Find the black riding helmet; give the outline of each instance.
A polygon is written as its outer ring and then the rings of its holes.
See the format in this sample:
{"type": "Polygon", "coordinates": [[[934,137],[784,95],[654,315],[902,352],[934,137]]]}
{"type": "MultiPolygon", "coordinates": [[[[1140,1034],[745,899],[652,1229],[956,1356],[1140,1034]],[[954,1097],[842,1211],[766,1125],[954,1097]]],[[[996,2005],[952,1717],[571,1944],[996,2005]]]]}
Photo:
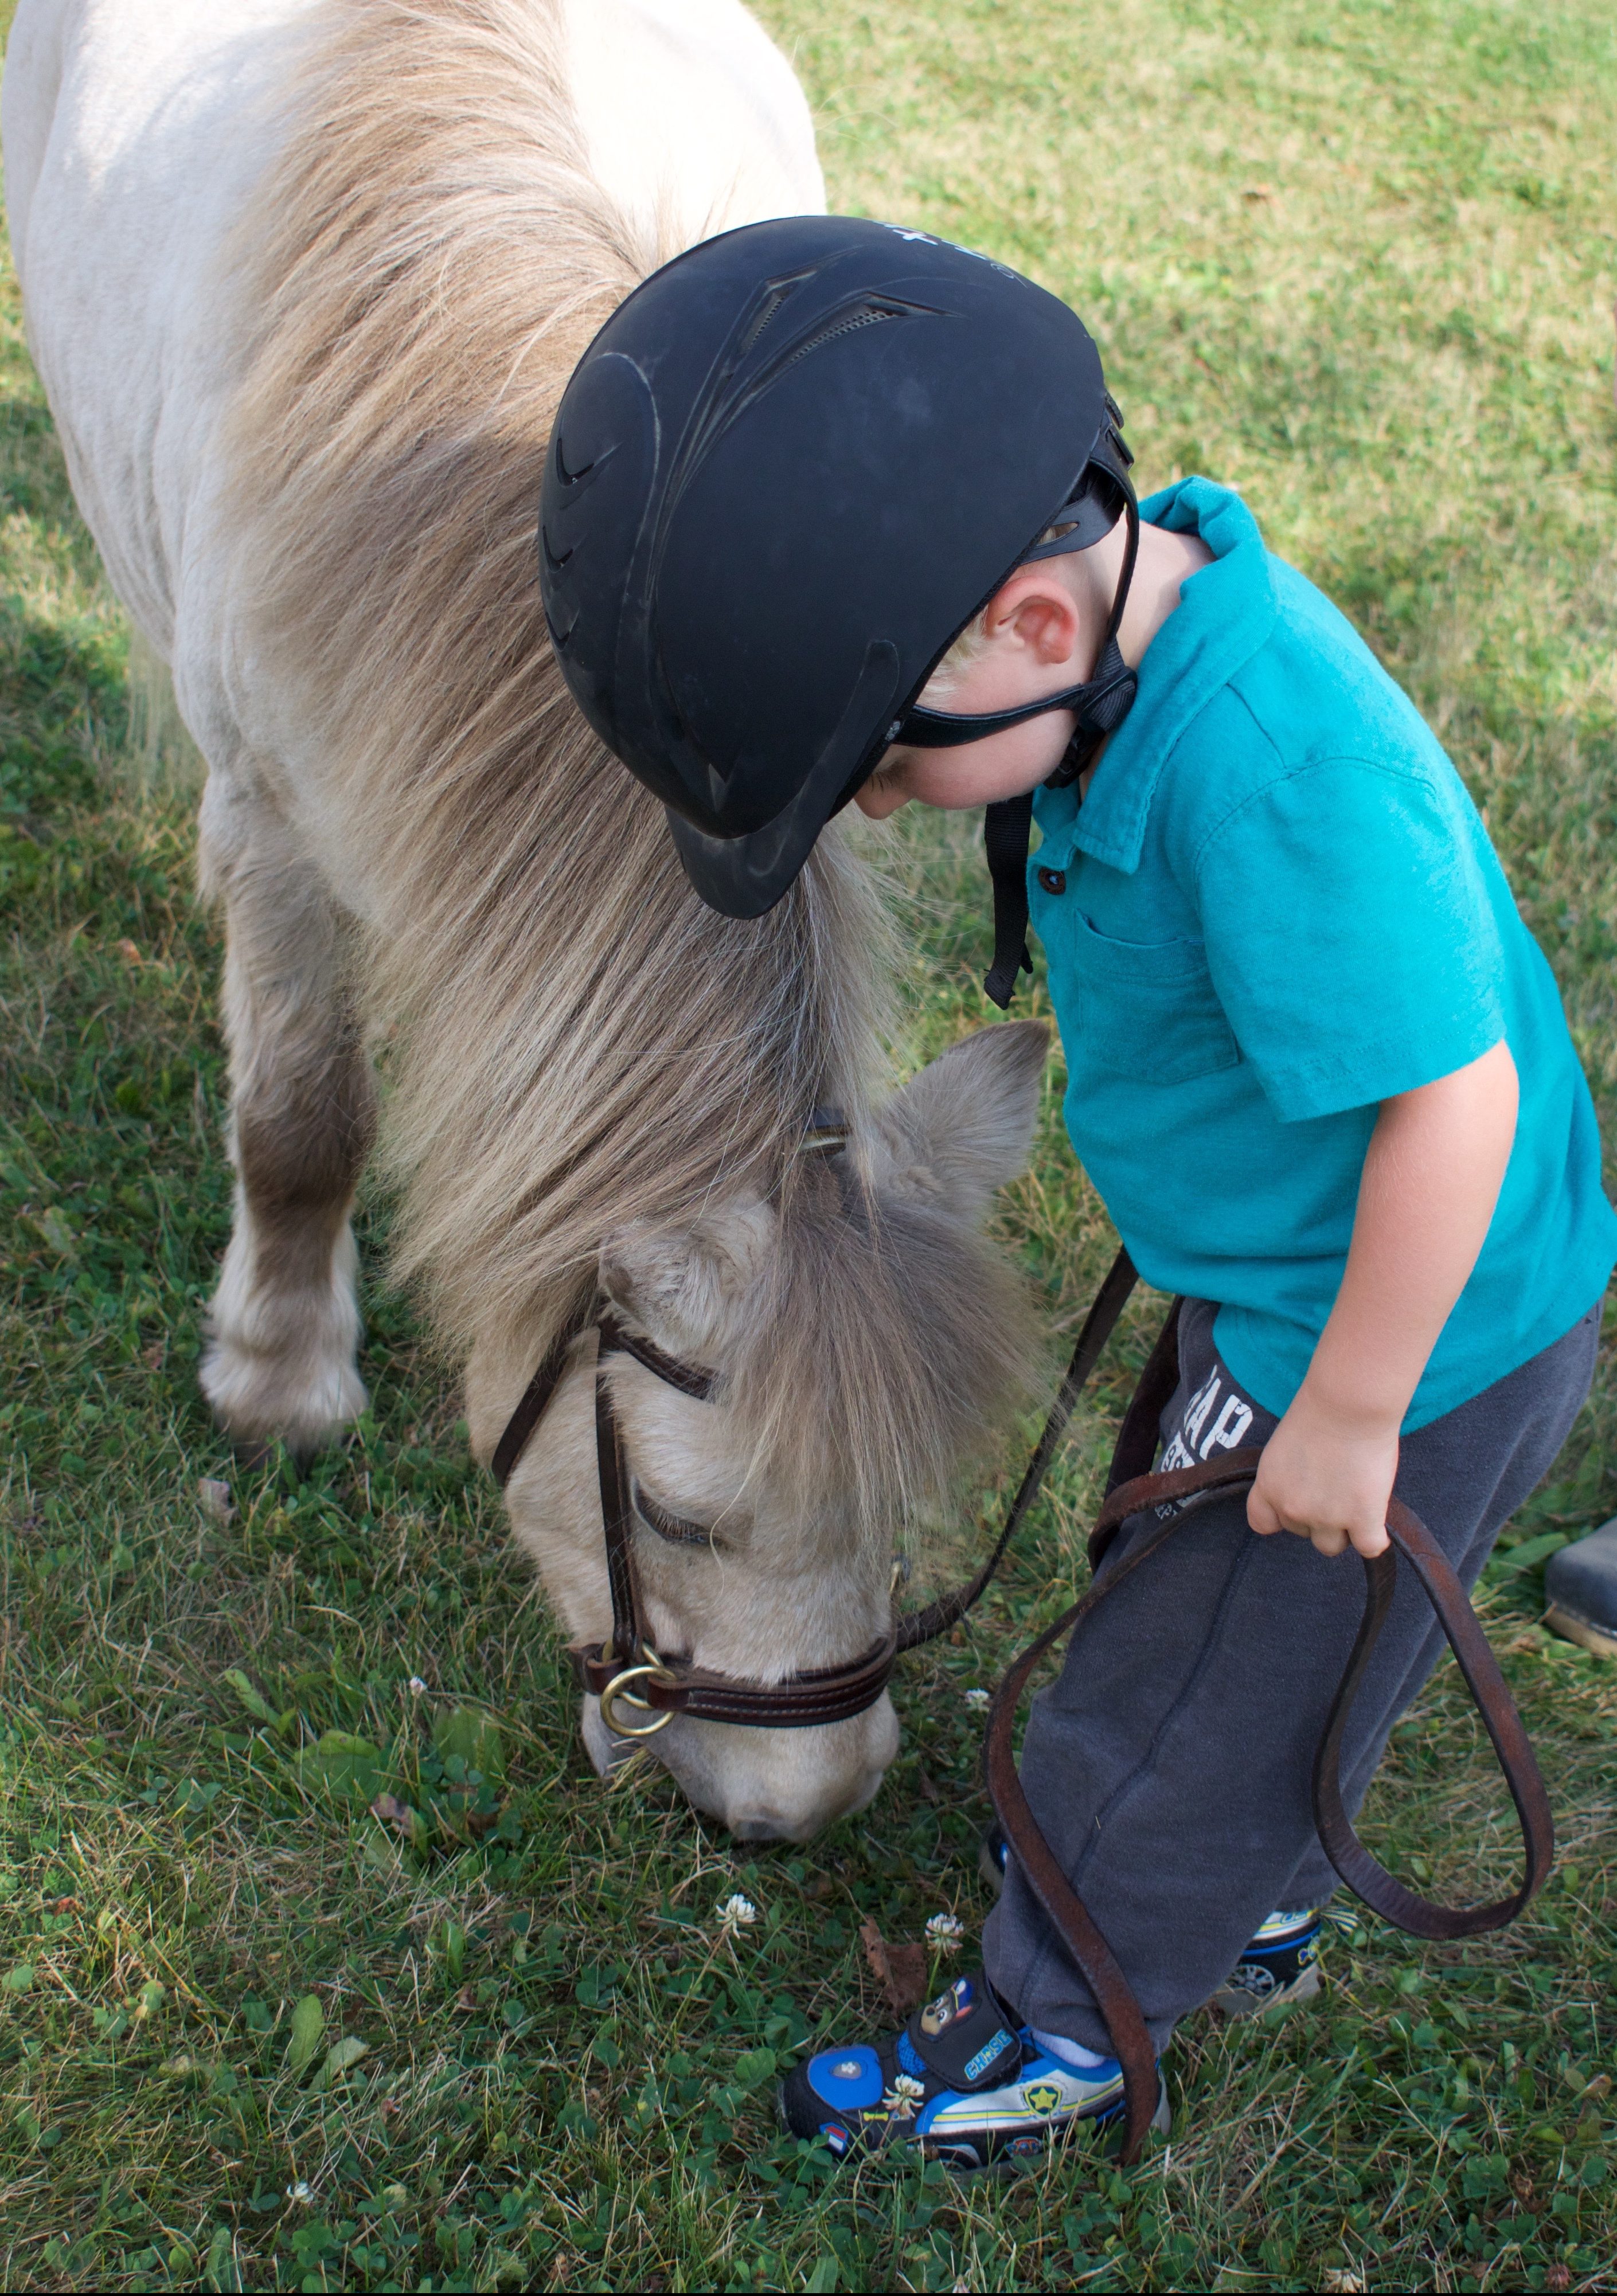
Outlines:
{"type": "MultiPolygon", "coordinates": [[[[1012,270],[926,234],[859,219],[811,215],[747,226],[697,245],[652,275],[612,315],[576,367],[559,407],[541,492],[541,583],[548,628],[570,691],[598,735],[664,803],[685,869],[704,901],[735,918],[760,915],[787,891],[826,821],[854,795],[893,742],[952,747],[1053,708],[1076,709],[1079,726],[1057,778],[1071,779],[1134,698],[1114,638],[1132,568],[1138,520],[1117,414],[1091,338],[1066,305],[1012,270]],[[1022,561],[1099,541],[1125,512],[1130,544],[1102,657],[1091,681],[1018,709],[971,718],[918,708],[915,699],[947,649],[1022,561]]],[[[1029,798],[988,808],[997,914],[993,994],[1005,1003],[1022,950],[1029,798]]]]}

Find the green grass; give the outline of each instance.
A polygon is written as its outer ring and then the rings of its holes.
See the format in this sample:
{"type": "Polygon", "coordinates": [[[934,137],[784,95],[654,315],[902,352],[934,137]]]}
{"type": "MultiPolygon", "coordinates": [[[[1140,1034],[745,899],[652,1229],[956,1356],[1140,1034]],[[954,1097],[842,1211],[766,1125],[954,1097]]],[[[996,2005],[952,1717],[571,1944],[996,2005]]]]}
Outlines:
{"type": "MultiPolygon", "coordinates": [[[[307,1482],[234,1470],[196,1398],[197,1316],[226,1232],[215,931],[192,906],[190,808],[136,753],[122,622],[77,520],[6,283],[0,339],[0,832],[6,1473],[0,1604],[0,2280],[35,2287],[1426,2288],[1609,2287],[1617,2222],[1606,2175],[1613,1941],[1613,1675],[1536,1627],[1543,1551],[1617,1506],[1617,1402],[1609,1363],[1551,1485],[1509,1529],[1483,1605],[1548,1773],[1566,1862],[1529,1918],[1503,1939],[1427,1950],[1372,1922],[1333,1946],[1324,2005],[1272,2030],[1190,2020],[1170,2060],[1178,2134],[1127,2179],[1080,2147],[1020,2186],[964,2189],[915,2167],[833,2177],[773,2130],[771,2076],[805,2036],[881,2014],[857,1945],[861,1919],[906,1939],[945,1906],[979,1922],[977,1720],[964,1700],[1081,1576],[1081,1524],[1149,1312],[1137,1312],[1029,1545],[973,1628],[903,1672],[904,1751],[875,1807],[806,1850],[741,1849],[693,1818],[653,1771],[603,1789],[583,1760],[559,1652],[406,1307],[369,1277],[365,1364],[375,1416],[307,1482]],[[726,1940],[714,1908],[738,1889],[763,1917],[726,1940]],[[204,1504],[208,1480],[230,1484],[230,1521],[204,1504]]],[[[1617,1111],[1617,898],[1612,889],[1617,577],[1611,308],[1617,276],[1617,29],[1607,0],[766,0],[818,107],[834,203],[926,224],[1014,260],[1073,299],[1101,339],[1148,485],[1195,467],[1240,484],[1274,542],[1344,603],[1451,744],[1561,980],[1609,1131],[1617,1111]]],[[[1508,1864],[1509,1826],[1449,1673],[1404,1726],[1373,1803],[1375,1839],[1439,1889],[1508,1864]]],[[[965,827],[909,828],[916,1051],[981,1020],[986,900],[965,827]]],[[[1005,1215],[1030,1269],[1071,1318],[1105,1262],[1106,1228],[1058,1132],[1054,1083],[1035,1166],[1005,1215]]]]}

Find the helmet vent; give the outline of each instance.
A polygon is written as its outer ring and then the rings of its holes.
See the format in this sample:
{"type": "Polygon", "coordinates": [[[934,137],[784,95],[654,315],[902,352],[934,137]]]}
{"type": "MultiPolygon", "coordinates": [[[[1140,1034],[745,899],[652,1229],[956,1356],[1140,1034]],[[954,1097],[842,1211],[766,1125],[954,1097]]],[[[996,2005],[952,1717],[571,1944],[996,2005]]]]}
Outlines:
{"type": "Polygon", "coordinates": [[[776,371],[776,381],[809,355],[849,333],[882,321],[912,315],[913,307],[890,302],[878,302],[866,299],[830,317],[793,348],[776,371]]]}
{"type": "Polygon", "coordinates": [[[743,357],[751,350],[792,294],[814,275],[812,271],[805,270],[785,277],[771,280],[757,311],[746,327],[738,346],[737,356],[743,357]]]}
{"type": "MultiPolygon", "coordinates": [[[[795,340],[789,340],[745,381],[738,373],[745,359],[745,348],[740,348],[715,389],[713,398],[681,456],[682,474],[700,462],[738,416],[771,390],[799,362],[845,335],[884,320],[916,316],[942,316],[932,308],[888,296],[877,297],[864,292],[838,305],[795,340]]],[[[754,345],[766,326],[802,279],[772,282],[770,298],[756,320],[750,324],[746,342],[754,345]]],[[[677,497],[677,487],[671,487],[663,514],[665,519],[677,497]]]]}

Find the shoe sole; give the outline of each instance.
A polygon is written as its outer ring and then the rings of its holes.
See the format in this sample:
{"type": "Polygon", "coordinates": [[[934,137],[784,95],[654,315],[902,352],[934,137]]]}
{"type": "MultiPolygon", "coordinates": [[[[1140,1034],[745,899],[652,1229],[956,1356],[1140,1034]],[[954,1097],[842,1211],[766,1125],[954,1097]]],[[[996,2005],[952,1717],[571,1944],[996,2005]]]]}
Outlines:
{"type": "Polygon", "coordinates": [[[1267,1997],[1258,1998],[1243,1989],[1223,1988],[1211,1998],[1209,2005],[1227,2020],[1237,2021],[1300,2005],[1317,1997],[1321,1990],[1321,1975],[1317,1966],[1310,1965],[1289,1986],[1267,1997]]]}
{"type": "Polygon", "coordinates": [[[980,1839],[977,1861],[979,1874],[996,1898],[1004,1892],[1004,1872],[990,1854],[986,1840],[980,1839]]]}
{"type": "Polygon", "coordinates": [[[1606,1630],[1559,1604],[1551,1604],[1542,1621],[1552,1632],[1601,1657],[1617,1658],[1617,1633],[1606,1630]]]}
{"type": "MultiPolygon", "coordinates": [[[[971,2164],[951,2161],[940,2148],[936,2156],[950,2175],[963,2181],[982,2177],[1003,2182],[1030,2173],[1045,2164],[1055,2148],[1047,2142],[1038,2152],[1015,2158],[1003,2152],[986,2162],[971,2164]]],[[[1100,2114],[1079,2117],[1063,2126],[1056,2141],[1063,2144],[1086,2126],[1104,2136],[1121,2128],[1121,2106],[1112,2106],[1100,2114]]],[[[1166,2140],[1172,2135],[1173,2118],[1165,2080],[1159,2076],[1159,2099],[1149,2127],[1166,2140]]],[[[776,2120],[781,2128],[789,2133],[784,2081],[777,2084],[776,2093],[776,2120]]],[[[858,2151],[868,2161],[878,2157],[886,2145],[856,2146],[835,2163],[844,2167],[858,2151]]]]}
{"type": "MultiPolygon", "coordinates": [[[[1003,2153],[977,2167],[952,2162],[940,2153],[941,2162],[950,2175],[963,2181],[981,2177],[1005,2183],[1045,2167],[1056,2146],[1047,2142],[1038,2153],[1012,2158],[1003,2153]]],[[[1121,2106],[1115,2106],[1100,2114],[1079,2117],[1064,2125],[1056,2136],[1056,2145],[1063,2145],[1087,2128],[1104,2139],[1116,2133],[1120,2147],[1122,2116],[1121,2106]]],[[[1151,2129],[1166,2140],[1172,2135],[1172,2115],[1165,2081],[1159,2077],[1159,2098],[1150,2123],[1151,2129]]]]}

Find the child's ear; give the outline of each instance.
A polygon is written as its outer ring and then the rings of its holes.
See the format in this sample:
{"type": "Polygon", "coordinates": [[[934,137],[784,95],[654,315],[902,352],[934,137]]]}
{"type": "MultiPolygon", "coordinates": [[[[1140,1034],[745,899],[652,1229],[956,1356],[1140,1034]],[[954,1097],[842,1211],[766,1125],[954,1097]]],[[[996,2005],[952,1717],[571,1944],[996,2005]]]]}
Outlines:
{"type": "Polygon", "coordinates": [[[968,1037],[918,1072],[880,1112],[877,1120],[878,1144],[872,1168],[874,1184],[935,1200],[962,1218],[976,1222],[983,1217],[995,1191],[1025,1168],[1038,1112],[1040,1085],[1050,1037],[1042,1022],[1022,1021],[990,1025],[968,1037]]]}
{"type": "Polygon", "coordinates": [[[600,1288],[612,1302],[673,1357],[716,1365],[724,1362],[743,1320],[748,1299],[776,1243],[777,1220],[768,1205],[751,1198],[708,1212],[687,1228],[659,1228],[636,1222],[605,1238],[598,1259],[600,1288]]]}
{"type": "Polygon", "coordinates": [[[989,641],[1009,635],[1016,638],[1039,661],[1048,664],[1070,660],[1081,636],[1079,608],[1063,577],[1052,565],[1038,564],[1022,569],[1011,577],[984,611],[981,626],[989,641]]]}

